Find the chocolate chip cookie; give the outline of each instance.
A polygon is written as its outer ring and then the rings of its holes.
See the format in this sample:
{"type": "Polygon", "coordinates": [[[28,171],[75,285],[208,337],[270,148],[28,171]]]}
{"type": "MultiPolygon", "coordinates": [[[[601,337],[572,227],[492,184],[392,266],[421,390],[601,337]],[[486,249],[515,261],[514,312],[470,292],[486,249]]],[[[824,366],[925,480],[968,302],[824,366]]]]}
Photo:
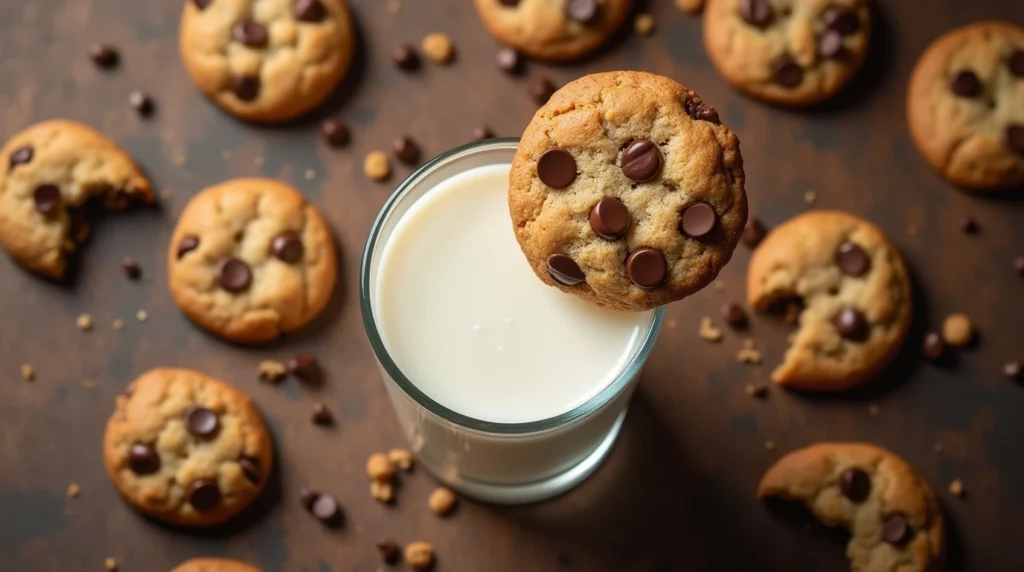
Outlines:
{"type": "Polygon", "coordinates": [[[544,282],[603,306],[623,310],[643,311],[683,298],[708,285],[728,261],[741,235],[747,216],[743,164],[736,135],[719,121],[718,113],[694,93],[668,78],[641,72],[610,72],[586,76],[563,87],[537,112],[524,134],[511,167],[509,201],[515,234],[533,270],[544,282]]]}
{"type": "Polygon", "coordinates": [[[779,460],[766,472],[757,488],[757,498],[780,498],[804,503],[816,517],[827,525],[847,528],[852,536],[846,548],[852,570],[867,572],[936,572],[941,568],[945,550],[944,519],[932,488],[900,457],[877,446],[859,443],[820,443],[790,453],[779,460]]]}
{"type": "Polygon", "coordinates": [[[280,182],[266,179],[236,179],[205,189],[192,199],[181,214],[169,247],[169,277],[171,293],[180,309],[198,325],[227,340],[240,343],[265,342],[303,327],[323,311],[333,292],[337,275],[337,254],[330,229],[319,213],[297,190],[280,182]]]}
{"type": "Polygon", "coordinates": [[[911,289],[907,271],[897,249],[875,225],[851,215],[832,211],[816,211],[801,215],[775,228],[755,250],[747,273],[748,302],[755,310],[766,311],[793,303],[802,304],[797,329],[782,364],[771,375],[775,382],[791,388],[814,391],[833,391],[844,390],[866,382],[888,365],[898,352],[909,330],[912,317],[911,289]]]}
{"type": "Polygon", "coordinates": [[[154,369],[137,378],[116,401],[116,408],[107,425],[104,441],[104,459],[108,475],[121,496],[135,508],[152,517],[175,525],[192,526],[209,526],[223,523],[244,509],[263,490],[272,467],[273,457],[271,440],[260,416],[248,396],[225,383],[194,371],[182,369],[154,369]]]}
{"type": "Polygon", "coordinates": [[[260,569],[242,562],[218,558],[198,558],[185,561],[170,572],[261,572],[260,569]]]}
{"type": "Polygon", "coordinates": [[[352,26],[346,2],[342,0],[186,0],[180,30],[179,49],[187,71],[202,92],[227,111],[242,119],[260,122],[276,122],[291,119],[312,109],[328,97],[349,68],[354,46],[352,26]]]}
{"type": "Polygon", "coordinates": [[[531,57],[546,60],[566,61],[580,58],[592,52],[603,44],[626,20],[631,10],[632,0],[474,0],[478,12],[489,32],[500,41],[531,57]]]}
{"type": "Polygon", "coordinates": [[[93,206],[122,211],[132,202],[153,203],[154,196],[150,183],[126,152],[101,134],[82,124],[64,120],[53,120],[36,124],[14,135],[0,150],[0,244],[11,257],[34,272],[56,279],[64,278],[69,256],[89,237],[89,223],[85,213],[93,206]]]}
{"type": "Polygon", "coordinates": [[[980,22],[951,31],[937,39],[920,58],[911,76],[907,99],[907,115],[911,134],[918,149],[930,164],[951,182],[964,188],[978,190],[1004,190],[1024,187],[1024,28],[1003,22],[980,22]]]}
{"type": "Polygon", "coordinates": [[[750,95],[773,103],[790,106],[807,106],[826,100],[840,91],[850,80],[861,66],[867,54],[870,34],[870,12],[867,0],[708,0],[704,17],[704,42],[707,53],[722,76],[735,87],[750,95]]]}

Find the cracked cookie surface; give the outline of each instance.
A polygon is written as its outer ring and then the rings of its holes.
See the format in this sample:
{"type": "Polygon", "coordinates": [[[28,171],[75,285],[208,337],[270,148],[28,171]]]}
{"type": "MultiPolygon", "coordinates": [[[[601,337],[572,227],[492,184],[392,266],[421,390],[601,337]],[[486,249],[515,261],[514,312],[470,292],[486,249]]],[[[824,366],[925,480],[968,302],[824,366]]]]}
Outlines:
{"type": "Polygon", "coordinates": [[[773,230],[756,249],[751,260],[747,276],[748,302],[756,311],[768,311],[778,304],[800,299],[803,305],[791,345],[781,365],[774,370],[772,377],[777,384],[804,390],[821,391],[845,390],[868,381],[891,362],[898,352],[909,330],[912,317],[912,304],[909,276],[897,249],[875,225],[849,214],[833,211],[813,211],[789,220],[773,230]]]}
{"type": "Polygon", "coordinates": [[[921,56],[911,76],[907,98],[907,114],[911,135],[919,151],[934,168],[951,182],[967,189],[984,190],[1004,190],[1024,187],[1024,28],[1001,22],[981,22],[951,31],[937,39],[921,56]]]}
{"type": "Polygon", "coordinates": [[[122,497],[140,512],[171,524],[187,526],[209,526],[223,523],[244,509],[264,488],[273,463],[272,443],[264,424],[249,397],[227,384],[194,371],[182,369],[155,369],[145,373],[129,385],[125,393],[117,398],[115,412],[108,421],[104,441],[104,459],[108,475],[122,497]]]}
{"type": "Polygon", "coordinates": [[[175,568],[170,572],[262,572],[258,568],[239,561],[217,558],[197,558],[186,561],[175,568]]]}
{"type": "Polygon", "coordinates": [[[349,68],[354,46],[352,25],[345,0],[186,0],[180,30],[179,49],[187,71],[199,89],[220,106],[239,118],[261,122],[284,121],[298,116],[314,108],[329,96],[349,68]]]}
{"type": "Polygon", "coordinates": [[[477,11],[490,33],[500,41],[531,57],[546,60],[566,61],[580,58],[598,49],[624,23],[631,10],[632,0],[474,0],[477,11]]]}
{"type": "Polygon", "coordinates": [[[123,210],[130,202],[149,203],[154,200],[151,184],[126,152],[100,133],[82,124],[64,120],[52,120],[35,124],[11,137],[0,151],[0,243],[13,259],[35,272],[56,279],[64,278],[69,256],[88,238],[89,227],[83,212],[88,203],[95,202],[110,210],[123,210]]]}
{"type": "Polygon", "coordinates": [[[840,91],[861,67],[868,51],[870,32],[870,11],[867,0],[708,0],[704,13],[703,33],[705,49],[720,74],[733,86],[750,95],[777,104],[792,106],[807,106],[826,100],[840,91]]]}
{"type": "Polygon", "coordinates": [[[327,305],[334,289],[337,275],[337,254],[329,227],[319,213],[297,190],[283,183],[267,179],[236,179],[205,189],[192,199],[181,214],[169,247],[169,276],[171,293],[180,309],[198,325],[229,341],[245,343],[269,341],[283,334],[298,330],[319,315],[327,305]]]}
{"type": "Polygon", "coordinates": [[[642,72],[610,72],[586,76],[563,87],[539,110],[527,128],[514,158],[510,175],[509,204],[515,234],[535,274],[546,283],[608,308],[638,311],[647,310],[685,297],[708,285],[730,259],[745,224],[747,212],[743,166],[736,135],[720,123],[717,112],[689,90],[670,79],[642,72]]]}
{"type": "Polygon", "coordinates": [[[862,572],[936,572],[941,568],[945,551],[945,535],[943,515],[932,488],[906,461],[893,453],[874,445],[859,443],[820,443],[787,454],[773,465],[762,478],[757,489],[758,499],[779,498],[801,502],[826,525],[847,528],[852,535],[846,550],[852,570],[862,572]]]}

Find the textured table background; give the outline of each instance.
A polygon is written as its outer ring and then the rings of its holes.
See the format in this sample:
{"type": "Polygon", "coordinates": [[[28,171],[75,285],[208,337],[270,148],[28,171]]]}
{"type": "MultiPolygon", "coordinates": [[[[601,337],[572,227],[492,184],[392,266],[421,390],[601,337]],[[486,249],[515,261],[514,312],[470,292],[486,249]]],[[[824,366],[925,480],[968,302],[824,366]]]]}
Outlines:
{"type": "Polygon", "coordinates": [[[737,95],[715,74],[701,48],[699,19],[681,14],[666,0],[651,2],[659,30],[649,39],[626,34],[602,55],[580,66],[552,68],[530,63],[527,74],[548,73],[562,82],[591,71],[634,68],[666,74],[697,90],[741,136],[753,212],[772,225],[807,209],[805,190],[817,191],[816,207],[845,209],[878,222],[903,250],[916,278],[917,321],[906,355],[874,385],[853,394],[824,398],[773,391],[764,403],[745,396],[744,383],[764,381],[785,348],[785,326],[757,319],[752,330],[767,355],[763,367],[740,366],[733,357],[742,339],[728,331],[721,345],[709,346],[695,335],[701,315],[716,316],[723,301],[742,299],[748,251],[742,246],[720,278],[725,291],[708,290],[674,306],[637,394],[620,441],[599,473],[569,495],[537,506],[502,509],[464,501],[454,517],[439,521],[424,505],[433,481],[422,471],[404,482],[397,507],[386,508],[369,499],[363,465],[368,454],[403,442],[361,328],[356,289],[359,256],[373,217],[406,168],[385,186],[363,178],[362,156],[408,132],[432,155],[468,140],[472,127],[487,122],[501,135],[519,134],[535,110],[519,80],[496,71],[495,46],[466,0],[403,0],[400,14],[389,16],[385,0],[352,0],[360,31],[358,64],[327,112],[348,119],[355,133],[350,148],[331,151],[318,140],[316,119],[285,127],[258,128],[236,122],[203,100],[179,65],[176,37],[181,0],[0,1],[0,136],[5,138],[36,120],[62,116],[95,125],[128,148],[169,195],[160,209],[106,219],[85,254],[83,274],[72,288],[35,279],[0,257],[0,570],[101,571],[104,557],[115,556],[124,572],[163,571],[193,555],[229,555],[261,565],[265,571],[375,571],[380,563],[372,543],[381,537],[431,540],[439,550],[439,572],[509,571],[845,570],[842,536],[779,521],[752,498],[759,475],[783,451],[823,439],[867,440],[891,448],[911,461],[938,490],[953,528],[950,570],[1024,570],[1024,448],[1024,390],[1001,376],[1003,361],[1023,358],[1024,282],[1012,270],[1013,256],[1024,253],[1021,196],[987,200],[951,189],[927,167],[908,141],[903,112],[906,79],[916,57],[935,36],[954,26],[989,17],[1024,23],[1024,2],[881,0],[873,60],[846,95],[822,109],[799,114],[770,108],[737,95]],[[260,349],[232,347],[197,331],[177,312],[166,289],[165,247],[176,216],[189,197],[205,186],[234,176],[275,176],[295,184],[321,207],[336,230],[343,255],[341,286],[326,316],[301,334],[260,349]],[[252,395],[274,431],[280,462],[277,478],[254,511],[224,531],[193,532],[170,529],[141,518],[119,500],[102,471],[101,434],[116,394],[132,377],[153,366],[187,366],[230,381],[252,395]],[[981,329],[981,343],[944,369],[919,361],[921,330],[952,311],[966,312],[981,329]],[[298,350],[315,352],[326,366],[327,382],[320,390],[257,383],[254,369],[261,359],[286,357],[298,350]],[[397,73],[388,59],[392,44],[446,31],[459,46],[458,61],[449,68],[428,65],[418,74],[397,73]],[[307,485],[338,495],[349,517],[345,531],[327,531],[305,513],[295,497],[307,485]],[[121,48],[123,65],[112,74],[96,71],[85,52],[90,41],[107,41],[121,48]],[[127,94],[138,87],[155,95],[159,110],[151,120],[139,120],[127,104],[127,94]],[[313,400],[324,400],[337,415],[337,428],[325,431],[307,421],[313,400]],[[124,279],[119,260],[127,254],[138,258],[146,273],[139,284],[124,279]],[[966,237],[956,226],[965,213],[980,220],[980,234],[966,237]],[[90,312],[98,324],[91,334],[75,329],[75,316],[90,312]],[[958,476],[968,488],[967,500],[950,497],[945,486],[958,476]],[[22,362],[35,364],[37,381],[25,383],[17,373],[22,362]],[[67,501],[64,491],[73,480],[83,487],[80,498],[67,501]],[[109,326],[116,317],[128,323],[121,333],[109,326]],[[149,312],[148,323],[134,320],[138,309],[149,312]]]}

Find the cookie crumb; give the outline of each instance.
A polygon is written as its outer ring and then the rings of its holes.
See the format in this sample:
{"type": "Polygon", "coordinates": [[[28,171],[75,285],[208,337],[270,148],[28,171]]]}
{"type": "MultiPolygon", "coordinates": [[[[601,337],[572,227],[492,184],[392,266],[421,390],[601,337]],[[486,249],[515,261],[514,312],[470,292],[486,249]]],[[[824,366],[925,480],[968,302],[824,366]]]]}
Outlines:
{"type": "Polygon", "coordinates": [[[255,167],[259,168],[263,167],[263,166],[265,162],[265,158],[262,156],[257,156],[253,158],[253,163],[255,167]]]}
{"type": "Polygon", "coordinates": [[[315,179],[316,177],[316,172],[312,169],[306,169],[304,173],[304,175],[305,179],[311,181],[315,179]]]}
{"type": "Polygon", "coordinates": [[[111,572],[115,572],[118,568],[115,558],[109,557],[105,559],[104,563],[105,569],[111,572]]]}
{"type": "Polygon", "coordinates": [[[389,451],[388,456],[393,464],[400,469],[407,472],[412,470],[413,464],[413,457],[410,451],[396,448],[389,451]]]}
{"type": "Polygon", "coordinates": [[[113,328],[117,331],[119,331],[123,330],[124,326],[125,325],[123,320],[119,319],[115,319],[112,324],[113,328]]]}
{"type": "Polygon", "coordinates": [[[136,313],[136,317],[139,322],[146,322],[148,319],[148,313],[144,310],[140,310],[136,313]]]}
{"type": "Polygon", "coordinates": [[[394,490],[393,485],[389,482],[372,481],[370,484],[370,494],[373,499],[383,503],[391,503],[394,499],[394,490]]]}
{"type": "Polygon", "coordinates": [[[454,48],[450,37],[443,33],[430,33],[421,41],[421,48],[428,58],[437,63],[442,64],[446,64],[452,61],[454,54],[454,48]]]}
{"type": "Polygon", "coordinates": [[[751,338],[748,338],[743,341],[743,345],[737,354],[737,360],[742,363],[755,365],[761,363],[762,359],[762,355],[756,346],[756,342],[751,338]]]}
{"type": "Polygon", "coordinates": [[[812,190],[809,190],[804,193],[804,200],[808,205],[813,204],[816,200],[816,192],[812,190]]]}
{"type": "Polygon", "coordinates": [[[458,499],[452,491],[444,487],[437,487],[430,495],[428,499],[428,506],[432,512],[439,516],[448,516],[454,509],[458,499]]]}
{"type": "Polygon", "coordinates": [[[642,13],[637,15],[634,21],[634,30],[638,35],[647,36],[654,32],[655,24],[655,20],[649,13],[642,13]]]}
{"type": "Polygon", "coordinates": [[[181,167],[187,164],[187,156],[182,153],[177,153],[172,160],[172,161],[175,166],[181,167]]]}
{"type": "Polygon", "coordinates": [[[76,322],[77,327],[82,331],[88,331],[92,330],[93,326],[93,321],[92,316],[86,313],[78,316],[76,322]]]}
{"type": "Polygon", "coordinates": [[[963,347],[970,343],[974,337],[974,330],[973,325],[970,320],[966,315],[957,313],[947,316],[943,322],[942,329],[942,339],[949,345],[956,347],[963,347]]]}
{"type": "Polygon", "coordinates": [[[873,404],[869,405],[868,410],[869,415],[873,416],[877,416],[879,414],[880,410],[879,406],[876,404],[873,404]]]}
{"type": "Polygon", "coordinates": [[[223,149],[221,155],[222,159],[226,161],[232,158],[233,156],[233,151],[230,149],[223,149]]]}
{"type": "Polygon", "coordinates": [[[26,363],[22,364],[20,370],[22,378],[27,381],[33,381],[35,378],[35,372],[33,366],[30,364],[26,363]]]}
{"type": "Polygon", "coordinates": [[[75,482],[71,482],[68,486],[66,493],[68,499],[72,499],[76,498],[80,495],[81,491],[80,485],[75,482]]]}
{"type": "Polygon", "coordinates": [[[955,496],[963,499],[966,493],[962,480],[956,477],[949,485],[948,489],[950,493],[955,496]]]}
{"type": "Polygon", "coordinates": [[[745,393],[749,396],[758,399],[764,399],[768,394],[768,386],[764,384],[752,384],[748,383],[745,387],[745,393]]]}
{"type": "Polygon", "coordinates": [[[96,385],[94,381],[90,379],[87,379],[83,381],[83,387],[87,389],[93,389],[97,386],[96,385]]]}
{"type": "Polygon", "coordinates": [[[699,333],[700,338],[706,341],[713,342],[717,342],[721,340],[723,336],[721,330],[715,327],[712,322],[710,317],[703,317],[700,322],[699,333]]]}
{"type": "Polygon", "coordinates": [[[717,280],[711,284],[714,291],[719,292],[723,292],[725,289],[725,284],[721,280],[717,280]]]}
{"type": "Polygon", "coordinates": [[[391,172],[391,168],[387,154],[382,151],[372,151],[364,158],[364,173],[370,179],[376,181],[382,181],[388,178],[391,172]]]}
{"type": "Polygon", "coordinates": [[[408,545],[405,549],[405,559],[413,570],[419,571],[423,571],[431,569],[434,563],[434,549],[431,544],[421,541],[417,541],[408,545]]]}
{"type": "Polygon", "coordinates": [[[280,362],[272,360],[264,360],[258,366],[258,378],[262,381],[272,383],[280,382],[285,377],[287,370],[284,364],[280,362]]]}
{"type": "Polygon", "coordinates": [[[675,5],[682,11],[688,14],[696,14],[702,11],[704,3],[704,0],[675,0],[675,5]]]}
{"type": "Polygon", "coordinates": [[[776,449],[776,445],[774,441],[768,440],[769,441],[765,441],[764,446],[767,451],[773,451],[776,449]]]}
{"type": "Polygon", "coordinates": [[[389,0],[387,4],[387,10],[390,15],[394,16],[399,12],[401,8],[401,4],[400,0],[389,0]]]}
{"type": "Polygon", "coordinates": [[[366,470],[369,477],[373,480],[379,482],[386,482],[391,480],[395,473],[395,464],[387,454],[381,453],[374,453],[368,459],[366,465],[366,470]]]}

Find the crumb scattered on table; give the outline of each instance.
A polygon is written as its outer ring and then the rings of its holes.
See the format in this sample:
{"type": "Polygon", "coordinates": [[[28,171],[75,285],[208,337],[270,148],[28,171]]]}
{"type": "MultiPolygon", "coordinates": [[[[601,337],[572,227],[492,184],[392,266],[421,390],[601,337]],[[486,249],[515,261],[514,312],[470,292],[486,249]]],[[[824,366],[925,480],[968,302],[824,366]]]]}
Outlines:
{"type": "Polygon", "coordinates": [[[808,204],[813,204],[816,200],[816,192],[812,190],[809,190],[804,193],[804,201],[808,204]]]}
{"type": "Polygon", "coordinates": [[[381,453],[374,453],[368,459],[366,465],[367,474],[372,480],[380,482],[390,481],[393,477],[395,473],[395,464],[387,454],[381,453]]]}
{"type": "Polygon", "coordinates": [[[404,471],[411,471],[413,466],[413,458],[412,454],[409,450],[396,448],[389,451],[388,456],[389,458],[395,466],[404,471]]]}
{"type": "Polygon", "coordinates": [[[421,49],[427,57],[436,63],[443,64],[451,63],[454,55],[454,47],[451,38],[443,33],[430,33],[421,41],[421,49]]]}
{"type": "Polygon", "coordinates": [[[699,333],[700,338],[706,341],[713,342],[717,342],[721,340],[723,336],[721,330],[714,326],[710,317],[703,317],[700,322],[699,333]]]}
{"type": "Polygon", "coordinates": [[[437,487],[430,495],[428,499],[428,506],[432,512],[439,516],[447,516],[453,511],[457,503],[457,498],[452,491],[444,487],[437,487]]]}
{"type": "Polygon", "coordinates": [[[107,570],[112,572],[117,570],[118,567],[115,558],[109,557],[104,560],[104,565],[107,570]]]}
{"type": "Polygon", "coordinates": [[[405,559],[412,569],[419,571],[429,570],[434,565],[434,549],[432,545],[426,542],[421,541],[417,541],[408,545],[405,549],[405,559]]]}
{"type": "Polygon", "coordinates": [[[966,492],[962,480],[956,477],[949,485],[948,489],[951,494],[958,497],[963,498],[966,492]]]}
{"type": "Polygon", "coordinates": [[[312,169],[306,169],[304,175],[306,179],[311,181],[315,179],[316,177],[316,172],[312,169]]]}
{"type": "Polygon", "coordinates": [[[82,331],[88,331],[92,330],[93,326],[93,320],[90,314],[84,313],[77,317],[76,322],[77,327],[82,331]]]}
{"type": "Polygon", "coordinates": [[[125,325],[123,320],[119,319],[115,319],[112,324],[113,328],[117,331],[119,331],[123,330],[124,326],[125,325]]]}
{"type": "Polygon", "coordinates": [[[634,21],[634,30],[638,35],[647,36],[654,32],[655,26],[655,20],[649,13],[642,13],[637,15],[634,21]]]}
{"type": "Polygon", "coordinates": [[[382,151],[372,151],[364,158],[364,173],[370,179],[376,181],[382,181],[388,178],[391,172],[391,166],[387,154],[382,151]]]}
{"type": "Polygon", "coordinates": [[[966,315],[958,313],[947,316],[943,322],[941,335],[944,341],[949,345],[955,347],[962,347],[968,345],[972,340],[974,336],[974,328],[972,323],[966,315]]]}
{"type": "Polygon", "coordinates": [[[144,310],[139,310],[136,315],[137,320],[141,322],[146,322],[148,319],[148,313],[144,310]]]}
{"type": "Polygon", "coordinates": [[[742,363],[749,364],[760,364],[762,360],[762,355],[756,346],[756,342],[751,338],[746,338],[743,342],[743,346],[737,354],[737,360],[742,363]]]}
{"type": "Polygon", "coordinates": [[[258,367],[258,376],[261,381],[270,382],[277,382],[283,380],[287,372],[286,366],[282,362],[271,360],[265,360],[260,363],[258,367]]]}
{"type": "Polygon", "coordinates": [[[22,378],[27,381],[31,381],[35,379],[35,372],[33,366],[30,364],[26,363],[22,364],[20,370],[22,378]]]}
{"type": "Polygon", "coordinates": [[[71,499],[77,498],[80,495],[81,491],[80,485],[75,482],[71,482],[68,487],[66,493],[68,498],[71,499]]]}
{"type": "Polygon", "coordinates": [[[383,503],[391,503],[394,499],[394,489],[392,483],[388,482],[372,481],[370,485],[370,494],[373,499],[383,503]]]}

